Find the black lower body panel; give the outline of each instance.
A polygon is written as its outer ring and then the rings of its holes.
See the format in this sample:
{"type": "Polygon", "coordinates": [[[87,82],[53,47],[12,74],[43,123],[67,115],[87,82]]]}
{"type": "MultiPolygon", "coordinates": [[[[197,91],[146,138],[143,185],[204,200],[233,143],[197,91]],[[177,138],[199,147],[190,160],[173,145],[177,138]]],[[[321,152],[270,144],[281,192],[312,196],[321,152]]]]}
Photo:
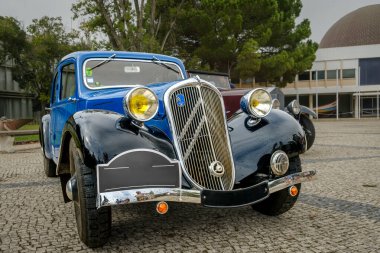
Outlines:
{"type": "Polygon", "coordinates": [[[263,200],[267,198],[269,195],[268,181],[265,181],[255,185],[247,188],[228,191],[219,191],[203,189],[201,193],[201,204],[208,207],[237,207],[241,206],[250,205],[263,200]]]}

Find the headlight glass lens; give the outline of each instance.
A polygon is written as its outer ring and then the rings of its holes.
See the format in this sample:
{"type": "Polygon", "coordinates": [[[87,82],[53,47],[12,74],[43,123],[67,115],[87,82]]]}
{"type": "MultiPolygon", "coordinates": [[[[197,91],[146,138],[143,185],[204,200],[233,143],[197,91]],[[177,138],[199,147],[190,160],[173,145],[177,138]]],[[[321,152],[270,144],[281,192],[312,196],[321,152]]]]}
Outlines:
{"type": "Polygon", "coordinates": [[[269,93],[263,89],[256,89],[250,94],[249,101],[249,111],[255,116],[260,118],[266,116],[271,111],[272,105],[272,101],[271,97],[269,93]]]}
{"type": "Polygon", "coordinates": [[[157,97],[154,92],[147,88],[136,88],[130,91],[127,95],[125,101],[126,111],[130,116],[136,120],[141,121],[146,121],[152,119],[156,114],[158,110],[158,101],[157,97]]]}

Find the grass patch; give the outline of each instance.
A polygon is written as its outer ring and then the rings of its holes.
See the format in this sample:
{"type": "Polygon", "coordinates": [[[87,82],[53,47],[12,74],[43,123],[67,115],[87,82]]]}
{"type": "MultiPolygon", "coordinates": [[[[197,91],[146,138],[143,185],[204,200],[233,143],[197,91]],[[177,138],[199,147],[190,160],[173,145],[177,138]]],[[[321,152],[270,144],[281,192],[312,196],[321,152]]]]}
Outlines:
{"type": "MultiPolygon", "coordinates": [[[[16,135],[14,143],[27,142],[38,142],[39,140],[39,138],[38,133],[37,135],[33,135],[17,136],[16,135]]],[[[37,130],[39,129],[39,125],[37,124],[27,124],[16,130],[37,130]]]]}

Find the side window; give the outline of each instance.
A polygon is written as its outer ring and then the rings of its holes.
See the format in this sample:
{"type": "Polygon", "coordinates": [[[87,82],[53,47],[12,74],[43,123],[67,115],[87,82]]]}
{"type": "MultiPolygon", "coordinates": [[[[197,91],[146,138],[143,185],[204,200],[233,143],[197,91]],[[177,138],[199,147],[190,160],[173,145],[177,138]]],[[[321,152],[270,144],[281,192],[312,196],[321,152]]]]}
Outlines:
{"type": "Polygon", "coordinates": [[[54,77],[53,84],[52,90],[53,88],[51,95],[52,93],[52,96],[51,101],[53,105],[56,101],[56,97],[58,86],[58,73],[56,73],[54,77]]]}
{"type": "Polygon", "coordinates": [[[61,100],[74,96],[75,94],[76,85],[75,80],[75,66],[74,64],[70,64],[63,67],[61,73],[61,87],[60,98],[61,100]]]}

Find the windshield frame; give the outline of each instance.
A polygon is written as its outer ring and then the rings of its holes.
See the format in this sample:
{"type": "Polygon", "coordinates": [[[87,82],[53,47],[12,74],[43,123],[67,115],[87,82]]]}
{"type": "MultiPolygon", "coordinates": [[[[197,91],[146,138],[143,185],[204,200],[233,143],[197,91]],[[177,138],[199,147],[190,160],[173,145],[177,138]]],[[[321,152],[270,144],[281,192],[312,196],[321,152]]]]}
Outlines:
{"type": "MultiPolygon", "coordinates": [[[[86,65],[88,61],[101,61],[107,59],[107,57],[98,57],[94,58],[89,58],[84,61],[82,65],[82,80],[86,88],[93,90],[109,89],[114,88],[126,88],[139,86],[143,86],[145,87],[146,86],[141,84],[125,85],[117,85],[98,87],[90,87],[87,83],[85,76],[86,78],[86,70],[85,72],[86,65]]],[[[113,61],[117,61],[138,62],[150,62],[154,65],[153,60],[139,59],[130,59],[118,58],[114,58],[110,60],[113,61]]],[[[177,67],[182,78],[181,80],[185,79],[183,72],[181,68],[177,63],[173,62],[160,60],[162,62],[167,64],[174,65],[177,67]]],[[[170,71],[169,68],[168,71],[170,71]]]]}

